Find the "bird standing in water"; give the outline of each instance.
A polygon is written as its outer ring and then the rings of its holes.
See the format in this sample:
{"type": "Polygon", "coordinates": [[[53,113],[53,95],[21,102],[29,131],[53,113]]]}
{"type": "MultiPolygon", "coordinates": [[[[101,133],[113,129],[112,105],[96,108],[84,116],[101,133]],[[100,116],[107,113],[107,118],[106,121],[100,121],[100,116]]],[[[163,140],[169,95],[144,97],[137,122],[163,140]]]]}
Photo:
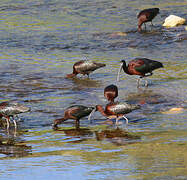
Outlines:
{"type": "MultiPolygon", "coordinates": [[[[152,60],[145,58],[137,58],[133,60],[131,60],[128,64],[128,66],[127,67],[126,62],[125,60],[121,60],[122,63],[120,67],[118,72],[117,81],[119,81],[119,78],[122,67],[124,71],[124,72],[130,75],[138,75],[141,77],[138,79],[138,83],[137,87],[139,87],[140,80],[142,78],[150,76],[153,74],[152,71],[159,68],[163,67],[163,64],[160,62],[153,60],[152,60]],[[147,74],[148,73],[150,74],[147,74]]],[[[148,82],[147,80],[145,85],[146,87],[148,86],[148,82]]]]}
{"type": "Polygon", "coordinates": [[[7,122],[7,130],[9,129],[10,123],[10,119],[11,117],[14,123],[15,129],[17,128],[17,124],[14,118],[14,116],[16,116],[18,114],[28,112],[30,111],[30,108],[24,106],[15,102],[4,102],[0,103],[0,118],[5,118],[7,122]]]}
{"type": "Polygon", "coordinates": [[[110,103],[106,105],[105,109],[100,105],[96,105],[96,108],[94,109],[93,110],[90,114],[89,119],[88,117],[89,121],[91,119],[91,115],[96,111],[98,111],[104,116],[110,119],[112,118],[116,118],[116,124],[118,124],[118,120],[122,118],[123,117],[126,121],[127,125],[128,123],[128,119],[123,115],[131,112],[134,110],[139,109],[140,109],[140,105],[137,105],[125,103],[110,103]]]}
{"type": "Polygon", "coordinates": [[[105,87],[104,91],[104,95],[107,100],[112,103],[114,102],[114,100],[118,95],[118,87],[115,85],[112,84],[110,85],[106,87],[105,87]]]}
{"type": "Polygon", "coordinates": [[[89,77],[89,74],[97,69],[101,68],[102,67],[107,66],[103,63],[99,63],[92,61],[84,60],[86,61],[82,60],[77,62],[73,65],[73,72],[71,74],[67,74],[66,77],[68,78],[72,78],[76,76],[77,74],[81,74],[86,75],[89,77]]]}
{"type": "Polygon", "coordinates": [[[143,23],[145,25],[145,29],[146,29],[146,25],[145,23],[150,21],[153,27],[152,21],[156,16],[159,12],[159,8],[151,8],[149,9],[145,9],[140,12],[137,17],[138,19],[138,31],[140,32],[142,30],[141,27],[143,23]]]}
{"type": "Polygon", "coordinates": [[[94,109],[96,108],[94,107],[88,107],[81,105],[75,105],[68,107],[64,112],[64,117],[59,119],[54,120],[53,127],[53,129],[57,129],[58,128],[58,124],[60,124],[69,119],[73,119],[76,120],[76,127],[80,126],[79,125],[79,120],[84,117],[88,116],[93,110],[94,109]]]}

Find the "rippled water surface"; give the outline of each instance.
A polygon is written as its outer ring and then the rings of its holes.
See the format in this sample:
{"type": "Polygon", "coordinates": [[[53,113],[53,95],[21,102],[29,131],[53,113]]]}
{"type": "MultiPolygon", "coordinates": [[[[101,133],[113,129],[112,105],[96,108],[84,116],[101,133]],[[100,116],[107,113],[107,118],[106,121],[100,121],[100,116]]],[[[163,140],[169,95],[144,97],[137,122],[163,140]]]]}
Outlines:
{"type": "Polygon", "coordinates": [[[186,87],[187,33],[184,26],[171,29],[165,29],[161,26],[164,20],[168,15],[173,14],[186,18],[187,0],[175,1],[155,1],[99,0],[75,0],[71,1],[61,0],[42,0],[25,1],[1,0],[0,5],[0,101],[16,101],[32,108],[31,112],[20,115],[21,120],[18,121],[18,129],[16,133],[13,126],[8,133],[5,124],[1,119],[0,140],[0,179],[62,179],[179,179],[187,179],[187,156],[186,87]],[[111,83],[117,84],[119,91],[118,102],[126,101],[141,104],[141,109],[128,114],[129,123],[127,127],[124,123],[117,127],[110,121],[106,121],[99,113],[95,113],[92,124],[85,117],[81,121],[80,129],[75,128],[74,121],[70,120],[61,125],[58,131],[52,130],[51,126],[54,119],[62,117],[65,108],[74,104],[82,104],[88,106],[99,104],[104,106],[107,102],[103,95],[103,88],[111,83]],[[120,82],[116,83],[116,78],[121,59],[131,60],[136,57],[145,57],[159,61],[164,64],[164,68],[156,70],[153,76],[148,78],[150,86],[146,90],[142,85],[142,89],[136,89],[136,77],[122,74],[120,82]],[[74,63],[83,59],[89,59],[99,62],[106,63],[106,67],[95,71],[90,75],[90,79],[80,76],[73,79],[66,79],[65,75],[71,72],[74,63]],[[147,25],[147,32],[137,33],[137,21],[136,16],[139,11],[150,7],[160,7],[160,13],[154,20],[154,27],[147,25]]]}

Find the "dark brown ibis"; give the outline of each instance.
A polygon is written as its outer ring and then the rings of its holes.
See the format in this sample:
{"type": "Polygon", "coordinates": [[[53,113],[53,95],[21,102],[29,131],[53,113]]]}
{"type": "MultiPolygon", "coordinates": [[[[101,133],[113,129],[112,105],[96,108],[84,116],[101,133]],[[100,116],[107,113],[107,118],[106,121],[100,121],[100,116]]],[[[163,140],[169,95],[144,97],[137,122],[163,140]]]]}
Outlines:
{"type": "Polygon", "coordinates": [[[110,103],[106,105],[105,109],[100,105],[96,105],[96,108],[94,109],[93,110],[90,114],[88,119],[90,120],[92,115],[95,111],[99,111],[102,115],[110,119],[112,118],[116,118],[116,124],[118,124],[118,120],[122,118],[123,117],[126,121],[127,125],[128,123],[128,119],[123,115],[131,112],[134,110],[139,109],[140,109],[141,106],[139,105],[131,104],[125,103],[127,102],[121,103],[117,102],[119,103],[110,103]]]}
{"type": "Polygon", "coordinates": [[[14,116],[16,116],[21,113],[29,112],[30,110],[30,108],[28,107],[26,107],[18,103],[14,102],[4,102],[0,103],[0,118],[5,118],[7,122],[7,129],[9,129],[10,123],[10,119],[11,117],[14,123],[16,129],[17,128],[17,124],[15,118],[14,120],[14,116]]]}
{"type": "Polygon", "coordinates": [[[112,84],[110,85],[106,87],[105,87],[104,91],[104,95],[106,99],[110,102],[114,102],[114,100],[118,95],[118,87],[115,85],[112,84]]]}
{"type": "Polygon", "coordinates": [[[141,27],[143,23],[145,26],[145,30],[146,28],[146,24],[144,23],[148,22],[152,22],[151,23],[153,27],[152,21],[156,16],[159,12],[159,8],[152,8],[148,9],[145,9],[140,12],[137,17],[138,19],[138,31],[140,32],[142,30],[141,27]]]}
{"type": "Polygon", "coordinates": [[[77,74],[81,74],[86,75],[89,77],[89,74],[97,69],[98,69],[102,67],[107,66],[103,63],[99,63],[92,61],[84,60],[83,60],[76,62],[73,66],[73,72],[71,74],[67,74],[66,77],[68,78],[72,78],[76,76],[77,74]]]}
{"type": "Polygon", "coordinates": [[[93,110],[94,109],[96,108],[94,107],[89,107],[81,105],[74,105],[72,106],[71,106],[66,109],[65,109],[64,113],[64,117],[59,119],[54,120],[53,127],[53,129],[57,129],[58,128],[58,124],[60,124],[69,119],[77,120],[76,121],[76,127],[80,126],[79,125],[79,120],[84,117],[88,116],[93,110]]]}
{"type": "MultiPolygon", "coordinates": [[[[124,72],[128,74],[129,75],[138,75],[141,77],[138,79],[138,83],[137,87],[139,87],[140,79],[146,77],[153,75],[153,73],[152,71],[156,69],[164,67],[162,66],[164,65],[160,62],[153,60],[152,60],[145,58],[137,58],[133,60],[131,60],[126,66],[126,62],[125,60],[121,60],[121,62],[122,62],[118,72],[117,81],[119,81],[119,78],[122,67],[124,71],[124,72]]],[[[148,84],[148,83],[147,80],[145,85],[147,88],[148,84]]]]}

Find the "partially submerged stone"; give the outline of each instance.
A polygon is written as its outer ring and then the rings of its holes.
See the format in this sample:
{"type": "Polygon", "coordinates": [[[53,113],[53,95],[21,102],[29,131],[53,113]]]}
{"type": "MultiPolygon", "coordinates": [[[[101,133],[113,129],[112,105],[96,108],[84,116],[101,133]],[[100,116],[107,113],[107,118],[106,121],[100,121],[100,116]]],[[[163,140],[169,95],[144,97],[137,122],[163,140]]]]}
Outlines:
{"type": "Polygon", "coordinates": [[[109,37],[113,38],[121,36],[127,36],[127,33],[123,32],[115,32],[109,35],[111,36],[109,37]]]}
{"type": "Polygon", "coordinates": [[[172,108],[167,111],[161,112],[164,114],[175,114],[182,113],[184,109],[180,107],[174,107],[176,108],[172,108]]]}
{"type": "Polygon", "coordinates": [[[186,20],[185,19],[175,15],[171,15],[166,18],[164,23],[163,26],[168,27],[176,27],[176,26],[185,24],[186,20]]]}

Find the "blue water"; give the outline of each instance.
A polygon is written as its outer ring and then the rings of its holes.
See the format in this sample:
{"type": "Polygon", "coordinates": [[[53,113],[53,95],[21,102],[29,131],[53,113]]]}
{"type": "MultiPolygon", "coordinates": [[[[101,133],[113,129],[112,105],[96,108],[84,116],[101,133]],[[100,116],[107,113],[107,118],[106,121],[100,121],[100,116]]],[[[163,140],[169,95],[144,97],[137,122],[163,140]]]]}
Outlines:
{"type": "Polygon", "coordinates": [[[21,120],[18,124],[18,131],[14,133],[14,126],[7,132],[6,127],[2,126],[0,130],[0,173],[0,179],[78,179],[186,179],[186,143],[187,139],[186,126],[186,61],[187,53],[186,48],[187,44],[185,26],[169,29],[165,29],[161,26],[164,20],[168,15],[173,14],[186,18],[187,1],[143,1],[98,1],[94,0],[90,1],[81,0],[77,1],[40,1],[8,1],[2,0],[0,4],[0,11],[1,15],[0,22],[0,101],[16,101],[32,108],[31,112],[20,115],[21,120]],[[81,121],[80,130],[75,130],[74,121],[70,120],[61,125],[60,131],[52,131],[52,124],[54,119],[62,117],[64,109],[74,104],[82,104],[87,106],[99,104],[104,106],[107,102],[103,95],[103,88],[112,83],[119,87],[119,96],[116,100],[121,102],[126,101],[143,104],[141,110],[127,114],[129,125],[122,124],[117,128],[113,123],[106,124],[105,119],[97,111],[94,115],[92,124],[85,118],[81,121]],[[146,90],[142,83],[142,89],[138,90],[136,86],[136,77],[121,73],[120,82],[116,84],[116,78],[121,59],[130,60],[137,57],[145,57],[163,62],[164,68],[156,70],[153,76],[148,78],[149,86],[146,90]],[[74,79],[66,79],[65,75],[72,72],[72,66],[76,61],[87,59],[99,62],[106,63],[106,67],[95,71],[90,75],[90,79],[79,76],[74,79]],[[154,27],[147,25],[147,32],[138,33],[136,16],[139,11],[150,7],[160,7],[160,13],[153,21],[154,27]],[[123,133],[133,134],[127,137],[123,133]],[[175,111],[171,108],[180,108],[175,111]]]}

